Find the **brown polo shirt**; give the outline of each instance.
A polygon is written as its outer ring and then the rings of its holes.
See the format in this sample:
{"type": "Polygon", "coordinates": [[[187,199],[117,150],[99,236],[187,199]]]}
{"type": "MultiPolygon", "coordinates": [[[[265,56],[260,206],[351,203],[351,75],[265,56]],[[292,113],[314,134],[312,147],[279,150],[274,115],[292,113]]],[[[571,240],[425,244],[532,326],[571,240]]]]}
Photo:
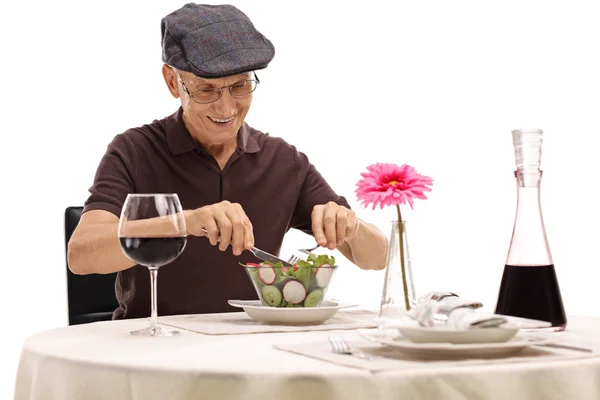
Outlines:
{"type": "MultiPolygon", "coordinates": [[[[177,192],[184,209],[193,209],[225,200],[240,204],[253,224],[256,247],[278,255],[286,232],[292,227],[311,234],[311,215],[313,206],[331,201],[349,207],[345,198],[336,194],[303,153],[280,138],[272,137],[244,124],[238,134],[238,148],[222,171],[215,159],[201,148],[196,146],[183,122],[181,108],[172,115],[137,128],[130,129],[114,137],[100,163],[83,212],[100,208],[119,216],[128,193],[177,192]]],[[[235,257],[229,247],[224,253],[210,244],[207,238],[189,236],[186,248],[176,260],[160,269],[158,283],[158,314],[163,315],[226,312],[235,310],[226,302],[230,299],[258,299],[256,292],[240,263],[259,261],[247,251],[235,257]]],[[[146,267],[137,265],[117,274],[116,293],[120,306],[114,313],[114,319],[147,317],[150,313],[150,292],[149,273],[146,267]]]]}

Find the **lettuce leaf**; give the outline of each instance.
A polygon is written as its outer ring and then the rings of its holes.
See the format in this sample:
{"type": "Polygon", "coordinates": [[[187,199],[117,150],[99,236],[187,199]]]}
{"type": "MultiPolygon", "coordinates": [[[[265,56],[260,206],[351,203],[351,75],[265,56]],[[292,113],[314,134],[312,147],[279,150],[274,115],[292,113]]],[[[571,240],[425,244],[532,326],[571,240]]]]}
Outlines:
{"type": "Polygon", "coordinates": [[[315,274],[313,269],[309,268],[298,268],[296,272],[296,279],[303,284],[304,288],[308,291],[312,285],[314,276],[315,274]]]}
{"type": "Polygon", "coordinates": [[[335,264],[335,259],[333,256],[329,256],[325,254],[318,255],[312,254],[307,258],[307,261],[312,261],[312,265],[315,266],[320,266],[324,264],[329,264],[327,265],[334,266],[335,264]]]}

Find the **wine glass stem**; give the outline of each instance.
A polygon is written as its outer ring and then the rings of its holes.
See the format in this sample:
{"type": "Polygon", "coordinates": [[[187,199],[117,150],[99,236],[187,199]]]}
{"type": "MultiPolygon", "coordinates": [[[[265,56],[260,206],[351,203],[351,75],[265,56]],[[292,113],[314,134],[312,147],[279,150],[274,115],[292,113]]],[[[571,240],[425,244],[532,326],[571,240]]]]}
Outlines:
{"type": "Polygon", "coordinates": [[[151,287],[151,311],[150,328],[153,332],[156,330],[158,322],[157,321],[157,280],[158,268],[154,267],[150,267],[151,287]]]}

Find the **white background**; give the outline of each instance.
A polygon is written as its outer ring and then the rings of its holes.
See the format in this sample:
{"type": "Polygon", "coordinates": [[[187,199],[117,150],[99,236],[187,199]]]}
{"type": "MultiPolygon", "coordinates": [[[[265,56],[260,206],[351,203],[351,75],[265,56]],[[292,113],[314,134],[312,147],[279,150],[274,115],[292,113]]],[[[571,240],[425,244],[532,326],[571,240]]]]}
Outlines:
{"type": "MultiPolygon", "coordinates": [[[[234,1],[274,43],[277,55],[267,70],[259,73],[261,82],[247,121],[257,129],[284,138],[306,153],[338,193],[345,195],[361,218],[377,223],[388,236],[395,209],[362,209],[356,202],[354,187],[367,165],[376,162],[408,163],[436,180],[428,201],[418,201],[414,212],[406,211],[410,224],[409,239],[418,294],[434,289],[451,290],[494,307],[512,230],[516,201],[511,130],[519,127],[544,129],[542,203],[548,237],[568,314],[600,316],[597,305],[598,225],[597,197],[600,70],[598,55],[599,13],[589,2],[511,1],[332,2],[322,1],[234,1]]],[[[168,93],[161,74],[160,19],[185,2],[157,1],[94,2],[36,1],[2,6],[1,38],[2,98],[2,162],[3,265],[1,357],[1,399],[11,398],[21,344],[29,335],[67,324],[63,214],[65,207],[84,203],[98,163],[110,140],[121,131],[170,115],[179,105],[168,93]]],[[[384,272],[365,272],[345,262],[331,287],[330,295],[377,308],[384,272]]],[[[313,243],[308,236],[290,234],[282,254],[313,243]]]]}

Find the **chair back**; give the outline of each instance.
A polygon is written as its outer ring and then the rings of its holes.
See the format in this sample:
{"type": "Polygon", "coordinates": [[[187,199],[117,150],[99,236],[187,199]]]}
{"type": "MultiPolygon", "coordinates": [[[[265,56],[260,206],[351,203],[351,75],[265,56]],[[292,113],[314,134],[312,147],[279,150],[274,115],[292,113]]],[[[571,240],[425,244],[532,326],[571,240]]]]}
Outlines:
{"type": "MultiPolygon", "coordinates": [[[[118,306],[115,294],[115,282],[117,273],[80,275],[73,274],[69,269],[68,260],[66,261],[69,325],[75,325],[85,323],[100,321],[111,320],[113,312],[118,306]]],[[[68,244],[72,234],[79,222],[84,207],[72,206],[65,209],[65,255],[68,248],[68,244]]]]}

